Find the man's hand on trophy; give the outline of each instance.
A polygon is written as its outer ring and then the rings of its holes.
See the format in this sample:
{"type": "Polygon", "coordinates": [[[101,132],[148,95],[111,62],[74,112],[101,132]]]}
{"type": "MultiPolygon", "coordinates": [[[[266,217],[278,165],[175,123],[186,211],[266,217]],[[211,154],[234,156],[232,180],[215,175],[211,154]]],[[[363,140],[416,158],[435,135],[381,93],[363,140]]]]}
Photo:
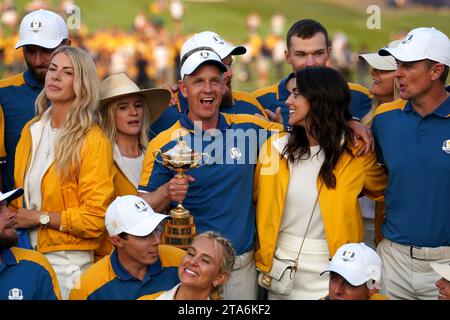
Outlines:
{"type": "Polygon", "coordinates": [[[184,176],[186,177],[176,177],[172,178],[169,182],[169,196],[172,201],[180,202],[184,200],[188,191],[189,187],[189,182],[194,182],[195,180],[192,176],[188,175],[184,176]]]}

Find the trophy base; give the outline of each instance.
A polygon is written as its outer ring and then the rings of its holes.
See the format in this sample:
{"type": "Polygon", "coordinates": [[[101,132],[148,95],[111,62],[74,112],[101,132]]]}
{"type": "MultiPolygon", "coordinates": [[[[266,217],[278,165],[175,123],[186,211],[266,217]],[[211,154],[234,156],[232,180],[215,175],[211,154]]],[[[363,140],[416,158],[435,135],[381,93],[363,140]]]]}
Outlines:
{"type": "Polygon", "coordinates": [[[187,249],[191,243],[196,234],[196,229],[193,216],[185,208],[182,213],[178,208],[170,210],[171,219],[166,222],[164,228],[164,233],[162,238],[164,244],[172,245],[182,249],[187,249]]]}

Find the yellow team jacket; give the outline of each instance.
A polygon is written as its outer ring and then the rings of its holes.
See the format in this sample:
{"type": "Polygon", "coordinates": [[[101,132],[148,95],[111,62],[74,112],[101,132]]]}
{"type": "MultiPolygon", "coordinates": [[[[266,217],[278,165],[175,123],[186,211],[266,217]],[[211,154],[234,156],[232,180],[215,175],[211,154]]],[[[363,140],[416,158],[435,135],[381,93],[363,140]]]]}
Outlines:
{"type": "Polygon", "coordinates": [[[114,184],[117,196],[132,195],[137,195],[137,188],[130,182],[126,176],[122,171],[119,166],[115,161],[114,163],[114,169],[116,173],[114,181],[114,184]]]}
{"type": "MultiPolygon", "coordinates": [[[[116,173],[114,181],[115,192],[116,196],[137,195],[137,190],[134,186],[128,179],[115,161],[113,166],[116,173]]],[[[95,255],[94,260],[96,262],[103,258],[104,256],[108,255],[112,252],[113,248],[109,235],[105,232],[102,237],[101,242],[99,248],[95,250],[94,255],[95,255]]]]}
{"type": "MultiPolygon", "coordinates": [[[[362,241],[364,233],[363,222],[358,197],[362,192],[374,199],[382,199],[387,182],[387,176],[384,167],[377,164],[375,154],[371,154],[356,158],[357,151],[351,143],[350,146],[353,156],[346,152],[342,154],[333,172],[337,181],[336,189],[330,189],[323,185],[319,198],[319,204],[321,211],[329,250],[331,257],[342,244],[362,241]]],[[[270,137],[261,150],[255,172],[254,191],[254,196],[256,203],[256,215],[257,237],[255,258],[257,267],[265,273],[270,270],[275,250],[285,204],[285,199],[289,184],[290,174],[286,157],[281,158],[281,154],[287,142],[287,132],[270,137]]],[[[318,178],[318,190],[322,180],[318,178]]]]}
{"type": "MultiPolygon", "coordinates": [[[[106,209],[114,197],[114,178],[112,149],[111,144],[101,128],[96,124],[87,133],[84,145],[81,150],[81,165],[78,179],[62,182],[53,163],[45,173],[41,182],[42,203],[41,210],[49,212],[61,212],[61,231],[49,228],[39,228],[37,250],[43,253],[68,250],[94,250],[100,246],[100,238],[105,232],[105,224],[104,220],[106,209]]],[[[24,180],[33,157],[31,127],[40,125],[36,117],[26,124],[22,132],[16,151],[14,178],[16,187],[24,188],[24,180]]],[[[24,207],[23,201],[21,197],[14,202],[17,207],[24,207]]]]}

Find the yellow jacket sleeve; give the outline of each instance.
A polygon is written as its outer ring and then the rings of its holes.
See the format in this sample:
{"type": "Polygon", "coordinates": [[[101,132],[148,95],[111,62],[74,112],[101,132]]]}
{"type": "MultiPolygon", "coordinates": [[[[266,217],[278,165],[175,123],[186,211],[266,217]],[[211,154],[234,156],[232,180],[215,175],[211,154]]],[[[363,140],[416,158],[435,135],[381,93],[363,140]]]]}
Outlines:
{"type": "Polygon", "coordinates": [[[372,152],[364,157],[364,187],[363,191],[365,195],[377,201],[384,201],[384,192],[386,188],[387,184],[387,172],[386,167],[377,163],[376,155],[372,152]]]}
{"type": "Polygon", "coordinates": [[[79,207],[72,208],[68,208],[61,213],[61,223],[62,231],[70,233],[80,238],[97,238],[101,236],[105,229],[105,224],[104,219],[107,206],[111,203],[115,194],[114,187],[114,177],[112,147],[104,134],[98,132],[99,128],[93,128],[94,132],[88,133],[85,144],[81,151],[81,165],[78,180],[77,193],[79,207]]]}

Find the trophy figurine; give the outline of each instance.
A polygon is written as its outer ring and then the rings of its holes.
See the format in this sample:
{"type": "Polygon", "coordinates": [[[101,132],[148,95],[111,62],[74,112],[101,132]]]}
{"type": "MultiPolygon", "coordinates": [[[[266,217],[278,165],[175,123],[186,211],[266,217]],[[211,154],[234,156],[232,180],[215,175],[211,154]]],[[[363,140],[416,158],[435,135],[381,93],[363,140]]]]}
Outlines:
{"type": "MultiPolygon", "coordinates": [[[[165,223],[163,237],[162,235],[163,243],[175,246],[180,248],[185,249],[189,246],[196,233],[196,229],[193,217],[189,210],[183,207],[181,200],[175,208],[170,210],[170,214],[171,218],[165,223]]],[[[186,177],[186,171],[199,167],[203,156],[210,158],[208,154],[195,152],[192,150],[180,136],[175,147],[165,152],[156,149],[153,154],[156,161],[178,173],[174,177],[181,178],[186,177]],[[157,154],[161,155],[162,161],[157,159],[157,154]]]]}

